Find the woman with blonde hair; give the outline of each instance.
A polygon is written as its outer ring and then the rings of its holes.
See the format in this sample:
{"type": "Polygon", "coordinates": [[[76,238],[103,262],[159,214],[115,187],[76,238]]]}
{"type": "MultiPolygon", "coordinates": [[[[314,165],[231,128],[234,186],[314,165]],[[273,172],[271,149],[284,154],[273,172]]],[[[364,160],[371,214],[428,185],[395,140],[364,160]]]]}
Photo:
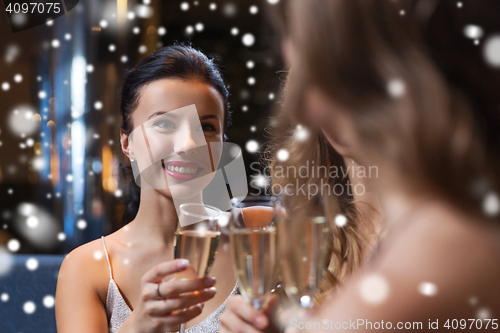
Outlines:
{"type": "MultiPolygon", "coordinates": [[[[500,198],[500,96],[497,90],[500,85],[499,61],[500,5],[497,1],[410,0],[390,1],[339,0],[280,1],[284,55],[291,65],[281,123],[278,132],[284,140],[291,136],[290,125],[307,125],[322,132],[334,151],[364,167],[378,166],[379,177],[368,179],[369,186],[380,199],[381,209],[388,231],[383,243],[358,274],[346,283],[336,295],[331,294],[305,321],[291,320],[282,324],[293,330],[321,331],[357,329],[443,329],[498,330],[500,311],[500,198]]],[[[246,332],[273,331],[268,318],[234,297],[221,319],[224,332],[246,332]]],[[[305,153],[312,148],[302,145],[295,154],[305,153]]]]}

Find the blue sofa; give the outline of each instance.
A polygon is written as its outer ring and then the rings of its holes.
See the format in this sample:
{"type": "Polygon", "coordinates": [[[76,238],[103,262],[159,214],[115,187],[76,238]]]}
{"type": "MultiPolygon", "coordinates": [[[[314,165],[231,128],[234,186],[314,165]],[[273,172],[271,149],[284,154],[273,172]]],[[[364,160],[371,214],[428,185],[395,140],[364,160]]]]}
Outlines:
{"type": "Polygon", "coordinates": [[[54,306],[46,307],[43,303],[43,299],[48,295],[55,297],[57,278],[60,266],[65,256],[63,255],[43,255],[13,254],[13,265],[9,273],[0,277],[0,295],[8,294],[8,300],[0,297],[0,333],[56,333],[56,328],[54,306]],[[25,303],[29,301],[35,303],[35,311],[30,314],[26,313],[23,308],[25,303]],[[35,258],[38,262],[38,267],[34,270],[29,270],[25,263],[31,258],[35,258]]]}

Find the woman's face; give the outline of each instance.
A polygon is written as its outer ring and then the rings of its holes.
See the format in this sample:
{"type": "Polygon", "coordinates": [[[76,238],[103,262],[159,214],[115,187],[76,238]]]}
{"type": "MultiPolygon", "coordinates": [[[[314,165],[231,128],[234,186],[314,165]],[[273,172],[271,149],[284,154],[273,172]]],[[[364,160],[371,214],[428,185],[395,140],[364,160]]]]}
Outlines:
{"type": "Polygon", "coordinates": [[[137,163],[135,174],[140,174],[140,188],[152,188],[169,197],[181,200],[191,198],[199,194],[211,181],[219,160],[220,145],[223,140],[224,106],[222,98],[218,91],[210,85],[197,80],[167,79],[161,79],[144,86],[140,91],[139,103],[132,115],[131,120],[134,129],[128,137],[128,147],[123,148],[137,163]]]}

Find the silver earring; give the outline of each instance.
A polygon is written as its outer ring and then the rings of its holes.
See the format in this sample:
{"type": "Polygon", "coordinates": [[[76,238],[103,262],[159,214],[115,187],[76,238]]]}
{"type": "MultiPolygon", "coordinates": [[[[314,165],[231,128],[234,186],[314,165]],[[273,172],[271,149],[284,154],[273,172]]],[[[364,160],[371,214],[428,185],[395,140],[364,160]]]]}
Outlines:
{"type": "Polygon", "coordinates": [[[135,161],[131,156],[130,158],[130,162],[134,162],[135,161]]]}

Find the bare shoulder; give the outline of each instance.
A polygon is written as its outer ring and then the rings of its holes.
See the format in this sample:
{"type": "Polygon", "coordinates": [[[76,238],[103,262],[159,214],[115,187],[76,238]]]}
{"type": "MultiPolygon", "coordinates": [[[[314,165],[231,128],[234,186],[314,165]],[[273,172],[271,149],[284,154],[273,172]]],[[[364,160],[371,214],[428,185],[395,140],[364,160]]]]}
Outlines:
{"type": "MultiPolygon", "coordinates": [[[[491,228],[487,228],[484,223],[469,217],[445,210],[420,215],[408,228],[394,234],[397,239],[388,244],[387,255],[391,260],[409,262],[415,267],[414,263],[420,263],[424,266],[429,265],[438,265],[443,271],[443,266],[462,270],[479,269],[497,269],[498,265],[490,265],[500,260],[500,250],[496,245],[491,235],[491,228]]],[[[500,235],[500,225],[497,228],[500,235]]]]}
{"type": "Polygon", "coordinates": [[[107,285],[109,281],[109,276],[106,258],[101,238],[100,238],[84,244],[76,248],[66,255],[61,265],[58,278],[59,282],[71,281],[71,284],[78,285],[87,291],[92,290],[98,293],[101,300],[105,300],[105,295],[107,291],[107,285]]]}
{"type": "MultiPolygon", "coordinates": [[[[498,264],[500,257],[500,252],[485,228],[479,221],[453,212],[444,210],[435,211],[431,214],[423,214],[407,228],[396,234],[375,266],[375,270],[385,276],[395,292],[408,298],[424,300],[422,299],[433,298],[433,306],[443,305],[457,312],[464,311],[468,312],[472,310],[470,303],[475,299],[479,299],[490,308],[498,308],[500,303],[494,296],[500,292],[500,268],[498,264]]],[[[425,307],[432,307],[424,302],[425,307]]]]}

